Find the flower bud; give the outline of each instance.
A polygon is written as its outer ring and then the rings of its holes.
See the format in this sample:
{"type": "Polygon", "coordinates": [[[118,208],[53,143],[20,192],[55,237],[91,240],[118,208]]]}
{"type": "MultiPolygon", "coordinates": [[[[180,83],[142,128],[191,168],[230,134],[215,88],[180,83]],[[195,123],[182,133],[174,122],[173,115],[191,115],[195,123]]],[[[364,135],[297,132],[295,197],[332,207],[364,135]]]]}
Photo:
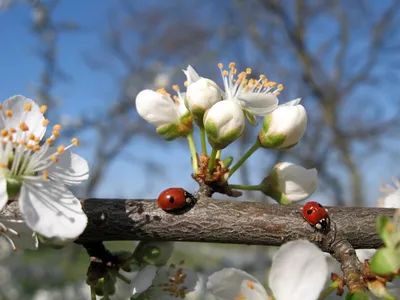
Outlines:
{"type": "Polygon", "coordinates": [[[298,99],[289,102],[283,105],[278,106],[278,108],[264,117],[262,127],[259,133],[258,138],[262,147],[266,148],[283,149],[291,148],[297,144],[304,134],[307,126],[307,115],[304,107],[298,103],[301,101],[298,99]]]}
{"type": "Polygon", "coordinates": [[[317,169],[306,169],[298,165],[286,162],[276,164],[271,172],[260,184],[261,190],[265,195],[269,196],[281,204],[289,204],[289,203],[303,200],[311,196],[317,188],[318,184],[317,169]]]}
{"type": "Polygon", "coordinates": [[[204,113],[209,109],[216,103],[222,99],[222,92],[218,85],[213,81],[206,78],[200,77],[197,74],[191,66],[188,66],[188,69],[184,71],[187,77],[188,85],[186,95],[186,102],[187,108],[191,111],[194,120],[199,126],[203,127],[203,121],[204,113]],[[197,76],[192,75],[194,71],[197,76]]]}
{"type": "Polygon", "coordinates": [[[168,140],[172,140],[178,137],[186,137],[193,129],[192,118],[184,103],[183,94],[179,93],[175,101],[163,90],[157,92],[150,90],[143,90],[136,96],[136,108],[140,116],[149,123],[157,127],[157,133],[163,136],[168,140]]]}
{"type": "Polygon", "coordinates": [[[245,126],[245,118],[242,109],[235,101],[225,100],[218,102],[209,109],[204,116],[204,124],[208,139],[209,142],[214,149],[223,149],[241,136],[245,126]]]}

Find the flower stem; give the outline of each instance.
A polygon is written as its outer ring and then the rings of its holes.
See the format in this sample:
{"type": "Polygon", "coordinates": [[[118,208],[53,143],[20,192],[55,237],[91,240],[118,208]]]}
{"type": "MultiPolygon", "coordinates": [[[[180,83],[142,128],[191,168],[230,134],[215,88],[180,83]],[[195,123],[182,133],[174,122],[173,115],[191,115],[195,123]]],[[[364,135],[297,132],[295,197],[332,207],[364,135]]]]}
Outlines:
{"type": "Polygon", "coordinates": [[[261,145],[257,138],[256,142],[246,151],[246,152],[234,166],[230,169],[229,173],[229,177],[231,177],[240,167],[255,151],[261,147],[261,145]]]}
{"type": "Polygon", "coordinates": [[[96,296],[93,286],[90,286],[90,290],[91,300],[96,300],[96,296]]]}
{"type": "Polygon", "coordinates": [[[112,271],[112,273],[115,277],[119,278],[119,279],[127,284],[130,284],[131,282],[131,280],[130,280],[120,273],[116,271],[112,271]]]}
{"type": "Polygon", "coordinates": [[[259,191],[260,189],[260,185],[244,185],[232,184],[228,184],[229,188],[242,190],[246,190],[259,191]]]}
{"type": "Polygon", "coordinates": [[[213,173],[215,161],[218,150],[214,148],[213,148],[211,153],[210,156],[208,167],[209,174],[212,175],[213,173]]]}
{"type": "Polygon", "coordinates": [[[195,174],[197,174],[198,167],[198,163],[196,149],[193,136],[193,134],[192,132],[187,135],[187,138],[192,159],[192,166],[195,174]]]}
{"type": "Polygon", "coordinates": [[[206,138],[206,134],[204,126],[200,126],[200,132],[201,144],[202,154],[207,155],[207,149],[206,138]]]}
{"type": "Polygon", "coordinates": [[[222,151],[221,149],[219,150],[218,150],[216,155],[216,159],[220,159],[222,151]]]}

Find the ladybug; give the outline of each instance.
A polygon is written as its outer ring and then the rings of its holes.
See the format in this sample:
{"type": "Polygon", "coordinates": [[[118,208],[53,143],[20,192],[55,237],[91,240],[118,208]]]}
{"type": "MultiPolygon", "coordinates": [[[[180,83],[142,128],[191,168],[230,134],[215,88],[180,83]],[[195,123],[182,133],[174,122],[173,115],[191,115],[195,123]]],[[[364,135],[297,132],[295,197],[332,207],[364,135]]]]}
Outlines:
{"type": "Polygon", "coordinates": [[[161,192],[157,200],[157,203],[160,208],[166,211],[179,211],[190,207],[194,205],[196,201],[195,197],[191,194],[182,188],[178,188],[174,187],[175,188],[169,188],[161,192]]]}
{"type": "Polygon", "coordinates": [[[309,224],[313,226],[318,230],[324,230],[328,228],[330,224],[330,219],[328,214],[328,210],[319,203],[314,201],[310,201],[305,204],[302,210],[302,214],[305,219],[309,224]]]}

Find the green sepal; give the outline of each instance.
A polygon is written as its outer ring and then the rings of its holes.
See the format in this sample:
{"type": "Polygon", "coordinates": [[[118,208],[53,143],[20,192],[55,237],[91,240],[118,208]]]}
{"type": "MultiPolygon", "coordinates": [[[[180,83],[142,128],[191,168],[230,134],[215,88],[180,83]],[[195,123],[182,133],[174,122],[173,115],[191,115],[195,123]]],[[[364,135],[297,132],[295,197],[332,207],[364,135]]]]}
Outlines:
{"type": "Polygon", "coordinates": [[[380,248],[372,257],[369,262],[370,268],[372,272],[378,275],[388,275],[397,270],[400,269],[400,250],[392,248],[380,248]]]}
{"type": "Polygon", "coordinates": [[[220,150],[225,148],[230,144],[239,138],[242,134],[243,133],[244,127],[239,129],[233,129],[229,131],[222,137],[218,135],[216,124],[211,120],[210,120],[205,124],[205,128],[207,135],[208,140],[211,146],[215,149],[216,149],[220,150]]]}
{"type": "Polygon", "coordinates": [[[18,180],[14,178],[7,178],[7,183],[6,181],[7,186],[6,188],[8,196],[8,199],[16,199],[19,195],[22,185],[22,181],[18,180]]]}
{"type": "Polygon", "coordinates": [[[223,167],[228,168],[230,167],[233,161],[233,157],[226,157],[226,158],[222,160],[223,167]]]}
{"type": "MultiPolygon", "coordinates": [[[[258,139],[261,145],[261,147],[271,149],[280,149],[280,146],[285,142],[286,136],[285,134],[266,135],[261,131],[258,136],[258,139]]],[[[285,147],[285,149],[293,147],[291,146],[287,146],[289,147],[285,147]]]]}
{"type": "Polygon", "coordinates": [[[245,109],[243,109],[244,114],[246,118],[249,122],[251,125],[256,126],[258,125],[258,122],[256,116],[251,112],[245,109]]]}
{"type": "MultiPolygon", "coordinates": [[[[263,118],[262,126],[260,131],[258,135],[258,139],[260,143],[262,148],[276,149],[280,148],[280,147],[284,142],[286,138],[286,135],[282,133],[281,134],[277,134],[271,135],[273,134],[268,133],[272,119],[272,114],[269,114],[263,118]]],[[[289,147],[284,147],[286,148],[290,148],[293,146],[287,146],[289,147]]]]}
{"type": "Polygon", "coordinates": [[[204,125],[203,121],[205,112],[205,109],[202,108],[198,106],[193,106],[191,110],[192,116],[193,116],[193,120],[199,127],[203,127],[204,125]]]}
{"type": "Polygon", "coordinates": [[[179,119],[179,122],[178,122],[162,125],[156,128],[157,135],[158,134],[163,136],[165,140],[170,141],[171,141],[179,137],[185,137],[190,133],[193,131],[193,121],[192,117],[190,113],[187,113],[179,119]]]}
{"type": "Polygon", "coordinates": [[[362,291],[357,291],[353,292],[348,292],[345,297],[345,300],[369,300],[370,298],[366,292],[362,291]]]}

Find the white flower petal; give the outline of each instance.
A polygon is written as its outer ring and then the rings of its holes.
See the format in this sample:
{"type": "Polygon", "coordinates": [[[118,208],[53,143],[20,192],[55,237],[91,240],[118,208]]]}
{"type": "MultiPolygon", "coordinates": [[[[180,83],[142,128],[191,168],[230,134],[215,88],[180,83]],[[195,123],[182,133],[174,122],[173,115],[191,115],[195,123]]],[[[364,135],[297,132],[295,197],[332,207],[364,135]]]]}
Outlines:
{"type": "Polygon", "coordinates": [[[28,137],[31,132],[37,137],[41,139],[44,135],[47,128],[42,125],[44,118],[43,114],[40,112],[40,108],[33,100],[20,95],[16,95],[5,100],[3,104],[2,115],[0,119],[0,128],[13,128],[17,129],[17,133],[13,135],[15,136],[18,132],[22,133],[19,129],[19,123],[24,122],[29,126],[29,130],[23,134],[28,137]],[[31,111],[27,112],[24,109],[24,104],[30,103],[32,107],[31,111]],[[7,118],[5,115],[5,110],[11,110],[13,114],[11,118],[7,118]]]}
{"type": "Polygon", "coordinates": [[[209,276],[207,284],[207,289],[216,297],[221,300],[231,300],[240,294],[241,290],[241,283],[244,281],[249,281],[255,283],[260,284],[256,278],[249,274],[241,270],[233,268],[225,268],[216,272],[209,276]]]}
{"type": "Polygon", "coordinates": [[[282,162],[275,166],[278,176],[279,186],[279,190],[284,193],[287,199],[292,202],[299,201],[303,200],[307,198],[317,189],[318,185],[318,174],[316,169],[306,169],[301,166],[292,163],[286,162],[282,162]]]}
{"type": "MultiPolygon", "coordinates": [[[[89,169],[87,161],[79,155],[72,153],[66,150],[62,155],[58,156],[59,160],[58,162],[53,164],[47,168],[48,174],[51,179],[56,180],[65,184],[70,185],[78,184],[85,180],[89,179],[89,169]]],[[[50,147],[44,157],[47,157],[58,150],[54,147],[50,147]]]]}
{"type": "Polygon", "coordinates": [[[18,250],[25,250],[23,249],[36,250],[38,247],[38,240],[36,235],[26,224],[22,219],[18,219],[7,217],[0,217],[0,223],[6,227],[11,229],[17,232],[18,236],[11,233],[12,232],[7,232],[8,236],[12,239],[15,245],[18,250]]]}
{"type": "Polygon", "coordinates": [[[324,253],[316,246],[310,242],[305,240],[299,240],[284,244],[275,255],[270,272],[269,279],[269,284],[273,292],[276,299],[283,300],[301,299],[304,300],[316,300],[323,288],[328,275],[328,265],[324,253]]]}
{"type": "Polygon", "coordinates": [[[182,70],[185,74],[187,78],[187,81],[188,85],[193,84],[191,83],[195,82],[200,79],[200,77],[191,65],[188,65],[187,69],[186,70],[182,70]]]}
{"type": "Polygon", "coordinates": [[[2,210],[7,203],[8,202],[7,185],[6,179],[1,175],[0,178],[0,211],[2,210]]]}
{"type": "Polygon", "coordinates": [[[240,288],[240,295],[242,295],[246,298],[243,299],[260,300],[264,300],[268,298],[268,294],[263,286],[258,282],[251,281],[247,280],[245,280],[241,283],[240,288]]]}
{"type": "Polygon", "coordinates": [[[363,262],[368,259],[368,260],[376,253],[376,249],[356,249],[356,254],[358,258],[361,262],[363,262]]]}
{"type": "Polygon", "coordinates": [[[176,105],[170,97],[166,95],[161,94],[151,90],[143,90],[137,95],[136,100],[136,108],[140,116],[145,120],[156,127],[172,123],[178,121],[179,117],[177,110],[176,105]]]}
{"type": "Polygon", "coordinates": [[[47,180],[46,181],[25,179],[21,189],[19,204],[21,212],[27,224],[31,229],[47,238],[73,239],[78,237],[84,230],[87,224],[87,217],[83,211],[80,201],[68,190],[66,186],[58,182],[47,180]]]}
{"type": "Polygon", "coordinates": [[[384,197],[381,202],[382,207],[389,208],[400,208],[400,189],[398,189],[384,197]]]}
{"type": "Polygon", "coordinates": [[[266,93],[245,92],[241,92],[238,96],[238,101],[241,107],[251,112],[255,115],[260,116],[264,116],[273,111],[278,107],[278,98],[274,94],[270,93],[266,93]]]}
{"type": "Polygon", "coordinates": [[[296,99],[289,101],[281,105],[278,106],[295,106],[297,105],[301,102],[302,98],[296,98],[296,99]]]}
{"type": "Polygon", "coordinates": [[[158,268],[153,265],[147,265],[145,268],[138,272],[136,276],[132,281],[133,291],[133,295],[139,294],[145,291],[151,286],[154,279],[156,275],[157,269],[158,268]]]}

